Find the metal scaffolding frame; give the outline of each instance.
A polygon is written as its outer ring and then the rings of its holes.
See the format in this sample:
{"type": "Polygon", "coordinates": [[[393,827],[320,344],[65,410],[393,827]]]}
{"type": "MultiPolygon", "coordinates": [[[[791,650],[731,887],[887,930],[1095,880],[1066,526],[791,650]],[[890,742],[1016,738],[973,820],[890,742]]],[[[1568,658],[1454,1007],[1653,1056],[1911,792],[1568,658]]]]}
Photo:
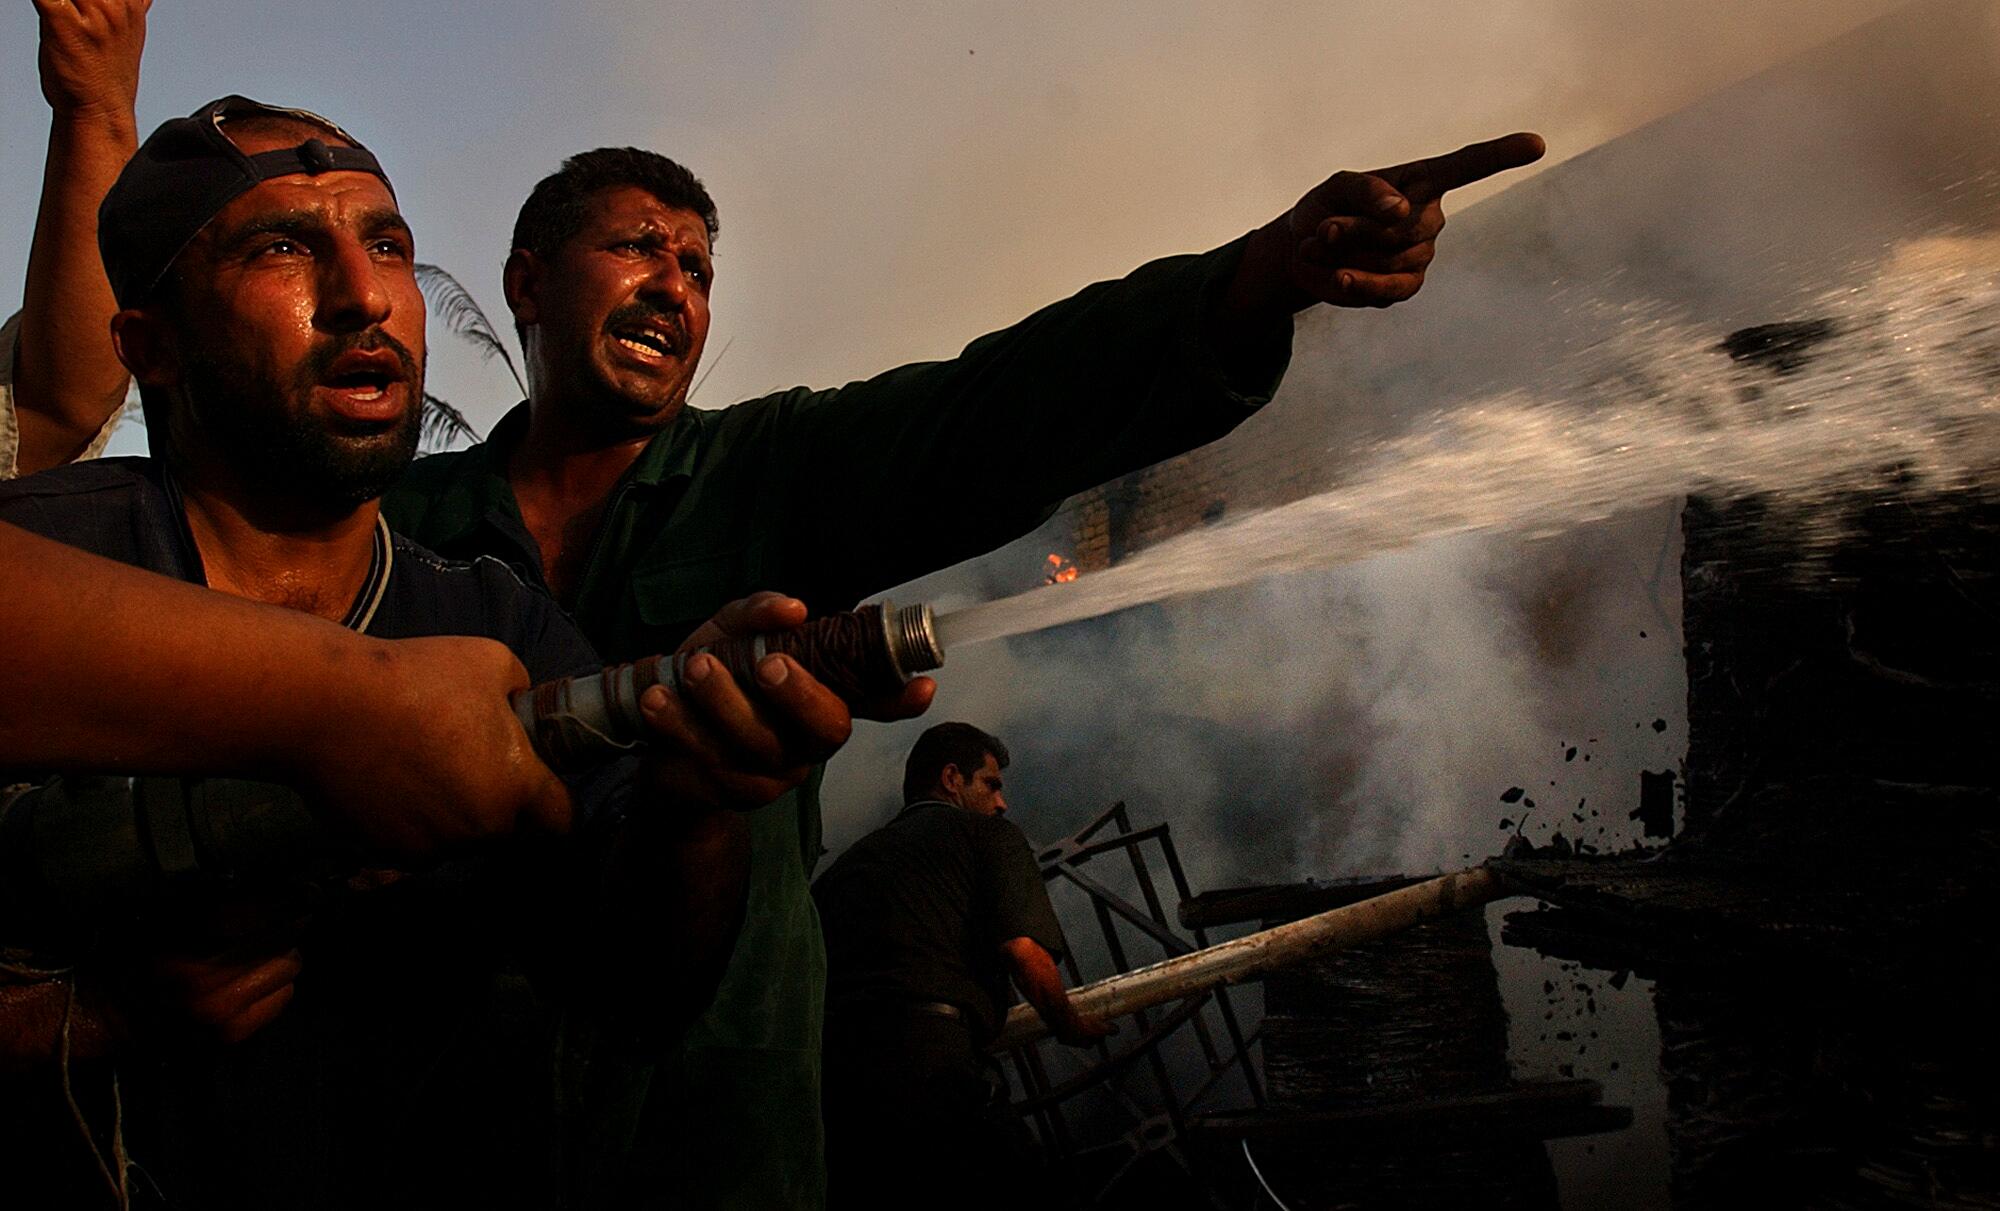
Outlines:
{"type": "MultiPolygon", "coordinates": [[[[1013,1109],[1032,1121],[1052,1159],[1065,1166],[1101,1159],[1108,1173],[1091,1196],[1092,1205],[1100,1204],[1137,1163],[1158,1152],[1203,1187],[1195,1153],[1185,1145],[1188,1117],[1234,1073],[1239,1073],[1253,1107],[1265,1105],[1265,1088],[1248,1054],[1257,1034],[1245,1035],[1225,986],[1168,1007],[1130,1015],[1136,1038],[1113,1037],[1094,1046],[1095,1060],[1075,1075],[1052,1082],[1039,1042],[1009,1051],[1018,1091],[1013,1109]],[[1064,1109],[1074,1098],[1101,1087],[1107,1089],[1124,1118],[1123,1130],[1093,1142],[1078,1140],[1064,1109]],[[1182,1030],[1191,1031],[1207,1070],[1184,1095],[1161,1046],[1182,1030]],[[1137,1069],[1150,1075],[1149,1090],[1131,1087],[1137,1069]]],[[[1193,897],[1166,823],[1134,829],[1126,805],[1119,801],[1071,836],[1041,849],[1037,856],[1045,881],[1070,885],[1088,897],[1114,970],[1112,975],[1209,946],[1207,931],[1196,926],[1183,935],[1170,922],[1146,850],[1156,848],[1179,904],[1193,897]],[[1138,890],[1138,903],[1080,869],[1092,860],[1125,855],[1138,890]],[[1136,944],[1155,946],[1161,953],[1132,961],[1125,931],[1136,931],[1136,944]]],[[[1063,958],[1071,987],[1086,982],[1072,946],[1063,958]]],[[[1098,1124],[1091,1135],[1106,1135],[1098,1124]]]]}

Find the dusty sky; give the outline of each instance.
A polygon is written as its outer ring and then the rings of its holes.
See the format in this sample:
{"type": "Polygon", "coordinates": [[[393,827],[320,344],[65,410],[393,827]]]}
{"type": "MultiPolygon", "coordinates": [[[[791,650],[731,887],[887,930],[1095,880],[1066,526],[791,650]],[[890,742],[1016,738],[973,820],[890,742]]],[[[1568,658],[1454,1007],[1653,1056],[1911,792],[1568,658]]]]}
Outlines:
{"type": "MultiPolygon", "coordinates": [[[[712,375],[697,400],[713,407],[794,383],[833,384],[912,359],[948,355],[974,336],[1088,282],[1165,253],[1214,245],[1267,218],[1333,169],[1380,165],[1518,127],[1542,130],[1560,160],[1888,9],[1884,0],[1704,0],[1640,6],[1557,0],[1396,5],[1305,3],[789,3],[523,2],[266,4],[234,0],[158,0],[139,103],[146,127],[227,91],[318,109],[347,125],[383,155],[419,235],[421,254],[455,271],[497,315],[503,243],[520,197],[565,154],[602,143],[636,142],[681,158],[707,180],[722,209],[712,375]]],[[[0,307],[18,303],[47,127],[34,73],[35,22],[28,0],[0,0],[0,307]]],[[[510,382],[440,339],[431,385],[486,426],[515,398],[510,382]]]]}

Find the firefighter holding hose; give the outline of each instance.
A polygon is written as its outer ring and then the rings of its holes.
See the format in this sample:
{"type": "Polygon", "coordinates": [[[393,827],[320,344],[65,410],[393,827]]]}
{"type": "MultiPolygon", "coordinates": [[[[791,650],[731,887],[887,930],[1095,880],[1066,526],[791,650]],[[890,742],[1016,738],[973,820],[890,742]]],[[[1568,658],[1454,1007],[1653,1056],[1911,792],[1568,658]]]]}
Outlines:
{"type": "Polygon", "coordinates": [[[1007,1103],[1005,1085],[985,1050],[1005,1017],[1010,980],[1065,1043],[1084,1047],[1111,1033],[1108,1024],[1073,1007],[1056,963],[1067,946],[1027,839],[1009,819],[1002,774],[1010,756],[1002,741],[968,724],[948,721],[924,731],[907,758],[903,788],[906,806],[890,823],[856,842],[817,880],[813,889],[825,929],[829,967],[825,1092],[830,1205],[842,1208],[914,1206],[941,1201],[964,1207],[1025,1207],[1048,1201],[1033,1194],[1039,1164],[1032,1142],[1007,1103]]]}
{"type": "MultiPolygon", "coordinates": [[[[187,708],[182,725],[115,729],[117,716],[0,725],[9,760],[44,770],[200,770],[298,779],[320,796],[163,780],[48,783],[0,803],[1,1050],[30,1070],[0,1087],[0,1173],[53,1206],[126,1202],[142,1180],[171,1206],[555,1205],[564,1164],[551,1038],[558,1014],[638,1053],[674,1026],[675,1003],[708,982],[686,966],[625,961],[630,944],[674,954],[672,928],[694,922],[676,864],[713,862],[715,803],[767,801],[846,739],[849,708],[786,656],[758,662],[756,699],[696,658],[680,693],[641,704],[652,753],[554,783],[512,718],[480,750],[514,766],[468,777],[468,791],[378,798],[398,777],[327,776],[327,767],[387,761],[449,775],[437,758],[410,760],[402,746],[450,738],[431,726],[384,737],[380,720],[313,719],[276,751],[263,718],[205,744],[200,723],[228,725],[214,701],[187,708]],[[319,870],[308,887],[259,860],[301,815],[381,870],[319,870]],[[490,793],[526,781],[532,797],[490,793]]],[[[188,584],[165,586],[50,560],[54,584],[97,586],[72,604],[152,629],[163,649],[188,642],[175,628],[219,625],[206,644],[257,624],[213,607],[201,585],[293,612],[300,666],[352,684],[317,701],[365,709],[373,693],[396,692],[402,712],[454,687],[487,701],[471,713],[490,725],[505,690],[597,667],[596,654],[554,603],[497,561],[447,562],[387,530],[376,500],[415,452],[425,343],[411,236],[375,157],[326,118],[228,97],[160,127],[121,172],[100,214],[103,264],[121,307],[110,327],[138,383],[156,458],[83,462],[0,484],[0,523],[188,584]],[[372,641],[479,635],[449,642],[466,672],[421,692],[381,674],[416,658],[372,641]],[[346,627],[349,645],[314,637],[346,627]],[[135,617],[149,598],[172,608],[135,617]]],[[[772,596],[725,607],[697,637],[781,627],[797,605],[772,596]]],[[[258,710],[224,668],[187,686],[258,710]]],[[[47,546],[0,527],[9,559],[47,546]]],[[[217,659],[269,658],[271,636],[217,659]]],[[[7,669],[5,685],[39,685],[32,663],[7,669]]],[[[733,917],[742,901],[701,900],[699,909],[733,917]]],[[[287,854],[313,866],[331,855],[311,845],[287,854]]],[[[127,709],[174,712],[178,704],[156,699],[127,709]]]]}
{"type": "MultiPolygon", "coordinates": [[[[1541,141],[1523,134],[1368,173],[1338,172],[1247,236],[1200,255],[1167,257],[1050,306],[942,361],[900,367],[835,391],[788,390],[715,413],[685,407],[707,337],[717,223],[714,202],[687,169],[653,153],[609,148],[574,157],[529,196],[509,245],[505,289],[527,360],[528,398],[478,447],[421,461],[385,506],[397,529],[451,559],[494,556],[548,587],[606,658],[625,662],[677,649],[710,617],[742,632],[788,628],[1027,533],[1069,495],[1224,435],[1274,394],[1290,353],[1292,313],[1313,304],[1384,307],[1414,295],[1431,267],[1447,190],[1536,159],[1541,141]],[[788,592],[717,615],[727,603],[773,587],[788,592]]],[[[846,734],[846,705],[803,705],[820,688],[795,662],[773,655],[745,686],[706,656],[686,661],[680,697],[649,687],[640,703],[687,757],[661,797],[714,806],[768,804],[742,818],[727,813],[687,868],[707,882],[681,885],[708,928],[685,975],[721,970],[714,1003],[659,1069],[583,1041],[569,1069],[599,1083],[566,1091],[603,1121],[579,1130],[606,1143],[578,1165],[577,1201],[632,1205],[655,1198],[690,1207],[814,1207],[821,1199],[818,1075],[824,953],[807,883],[820,846],[816,782],[804,757],[846,734]]],[[[64,346],[66,382],[116,381],[116,358],[107,342],[77,339],[64,346]]],[[[38,294],[79,334],[106,330],[102,290],[38,294]]],[[[921,711],[932,687],[919,677],[900,695],[862,708],[886,716],[921,711]]],[[[21,407],[47,408],[23,375],[21,407]]],[[[366,377],[342,385],[372,407],[366,377]]]]}
{"type": "MultiPolygon", "coordinates": [[[[1290,359],[1293,313],[1315,304],[1383,308],[1414,296],[1431,270],[1447,191],[1538,159],[1542,140],[1522,133],[1372,172],[1337,172],[1252,233],[1201,255],[1166,257],[1054,303],[940,361],[905,365],[833,390],[791,389],[715,411],[685,406],[708,337],[719,225],[715,201],[688,168],[647,150],[606,147],[575,156],[534,188],[517,217],[503,279],[527,366],[528,397],[473,448],[422,459],[385,504],[397,526],[447,556],[493,555],[537,572],[609,660],[636,661],[680,646],[691,627],[725,600],[776,587],[799,601],[788,626],[993,549],[1041,524],[1068,496],[1224,436],[1272,397],[1290,359]]],[[[712,1004],[665,1066],[607,1082],[592,1101],[610,1116],[596,1133],[633,1142],[607,1156],[593,1195],[620,1207],[652,1199],[692,1208],[815,1207],[823,1198],[818,1087],[825,955],[808,885],[821,846],[817,778],[747,816],[740,852],[749,900],[740,935],[721,939],[726,970],[712,1004]]],[[[907,714],[926,704],[931,685],[921,677],[888,706],[907,714]]]]}

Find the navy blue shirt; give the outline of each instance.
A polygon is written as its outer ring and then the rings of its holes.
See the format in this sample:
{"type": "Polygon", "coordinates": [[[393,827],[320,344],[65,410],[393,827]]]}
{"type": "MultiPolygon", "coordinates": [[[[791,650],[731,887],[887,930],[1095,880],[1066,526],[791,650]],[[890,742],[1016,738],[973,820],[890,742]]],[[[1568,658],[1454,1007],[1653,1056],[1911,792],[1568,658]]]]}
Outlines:
{"type": "MultiPolygon", "coordinates": [[[[126,1144],[145,1177],[135,1183],[144,1206],[154,1185],[171,1205],[192,1208],[554,1206],[553,1026],[557,1007],[528,978],[562,951],[553,926],[577,898],[563,896],[576,845],[545,840],[502,855],[457,861],[374,885],[334,889],[315,905],[300,946],[304,961],[294,1000],[274,1023],[241,1045],[197,1051],[169,1049],[119,1062],[126,1144]]],[[[384,528],[378,532],[374,568],[348,613],[347,624],[382,639],[450,634],[491,637],[510,647],[536,681],[597,668],[593,649],[550,597],[495,560],[445,561],[384,528]]],[[[112,559],[200,585],[206,578],[173,480],[155,460],[121,458],[74,465],[0,484],[0,520],[112,559]]],[[[51,1205],[87,1205],[103,1191],[53,1080],[14,1083],[0,1099],[5,1181],[13,1190],[47,1190],[51,1205]],[[61,1183],[80,1174],[89,1178],[75,1202],[60,1198],[61,1183]]],[[[612,816],[630,764],[573,783],[580,823],[612,816]]]]}
{"type": "MultiPolygon", "coordinates": [[[[378,537],[375,567],[344,621],[351,627],[382,639],[445,635],[483,636],[498,640],[515,652],[535,682],[596,669],[600,664],[591,645],[545,591],[530,586],[498,559],[444,560],[402,536],[378,537]]],[[[145,458],[109,458],[66,466],[16,480],[0,481],[0,520],[95,554],[195,584],[206,584],[206,576],[174,484],[161,463],[145,458]]]]}

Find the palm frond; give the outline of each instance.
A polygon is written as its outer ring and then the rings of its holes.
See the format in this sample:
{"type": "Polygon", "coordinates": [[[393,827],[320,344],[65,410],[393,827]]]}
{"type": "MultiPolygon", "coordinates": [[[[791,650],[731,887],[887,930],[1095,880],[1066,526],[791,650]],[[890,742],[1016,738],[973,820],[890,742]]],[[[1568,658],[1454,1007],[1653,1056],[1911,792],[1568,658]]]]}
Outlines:
{"type": "Polygon", "coordinates": [[[467,289],[449,272],[434,264],[420,263],[415,266],[416,280],[431,309],[453,333],[466,340],[479,350],[483,359],[488,360],[498,357],[509,371],[523,396],[527,394],[523,379],[502,337],[467,289]]]}
{"type": "Polygon", "coordinates": [[[693,398],[729,351],[735,342],[733,335],[724,345],[707,367],[700,375],[690,389],[686,397],[686,402],[692,403],[693,398]]]}
{"type": "Polygon", "coordinates": [[[435,451],[447,449],[460,438],[471,444],[481,440],[481,435],[455,406],[427,391],[423,399],[423,410],[420,426],[420,444],[425,448],[435,451]]]}

